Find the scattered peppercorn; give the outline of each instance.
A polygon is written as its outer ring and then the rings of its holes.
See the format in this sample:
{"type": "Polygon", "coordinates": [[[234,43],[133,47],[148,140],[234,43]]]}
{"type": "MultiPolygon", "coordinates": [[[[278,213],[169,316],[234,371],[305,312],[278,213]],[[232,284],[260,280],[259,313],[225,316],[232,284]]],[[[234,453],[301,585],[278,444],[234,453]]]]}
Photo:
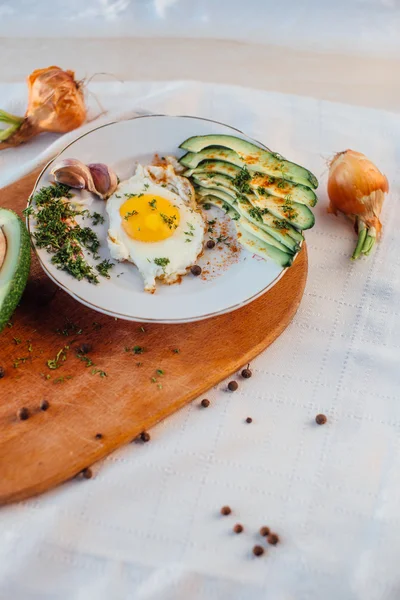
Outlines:
{"type": "Polygon", "coordinates": [[[241,373],[242,377],[246,379],[251,377],[252,376],[252,372],[249,368],[249,365],[248,364],[247,368],[243,369],[241,373]]]}
{"type": "Polygon", "coordinates": [[[323,414],[318,414],[315,418],[315,420],[318,425],[322,425],[326,423],[327,421],[327,417],[323,414]]]}
{"type": "Polygon", "coordinates": [[[264,554],[264,549],[263,547],[259,545],[255,545],[253,548],[253,554],[256,556],[260,556],[264,554]]]}
{"type": "Polygon", "coordinates": [[[49,402],[47,400],[43,400],[40,405],[40,409],[43,411],[47,411],[50,406],[49,402]]]}
{"type": "Polygon", "coordinates": [[[272,545],[276,545],[279,541],[279,538],[277,534],[271,533],[270,533],[267,538],[268,543],[272,545]]]}
{"type": "Polygon", "coordinates": [[[228,506],[223,506],[220,511],[222,515],[226,516],[230,514],[231,514],[231,508],[228,506]]]}
{"type": "Polygon", "coordinates": [[[237,523],[234,527],[233,529],[234,533],[239,534],[243,531],[243,526],[241,524],[237,523]]]}
{"type": "Polygon", "coordinates": [[[103,438],[103,434],[99,433],[98,433],[94,436],[96,437],[94,438],[99,440],[103,438]]]}
{"type": "Polygon", "coordinates": [[[4,377],[5,375],[5,369],[2,367],[0,367],[0,379],[4,377]]]}
{"type": "Polygon", "coordinates": [[[203,399],[201,402],[201,406],[206,407],[208,407],[210,405],[210,401],[207,399],[203,399]]]}
{"type": "Polygon", "coordinates": [[[259,532],[261,536],[265,537],[269,535],[270,533],[270,528],[266,526],[264,526],[260,528],[259,532]]]}
{"type": "Polygon", "coordinates": [[[231,391],[236,391],[238,388],[238,383],[236,381],[232,381],[228,383],[228,389],[231,391]]]}
{"type": "Polygon", "coordinates": [[[252,423],[253,419],[251,417],[247,417],[246,419],[246,423],[252,423]]]}
{"type": "Polygon", "coordinates": [[[88,479],[92,478],[93,474],[92,470],[89,468],[84,468],[82,472],[82,476],[86,479],[88,479]]]}
{"type": "Polygon", "coordinates": [[[144,431],[144,432],[141,433],[140,436],[141,441],[146,442],[150,441],[151,438],[149,433],[144,431]]]}
{"type": "Polygon", "coordinates": [[[193,265],[191,268],[191,272],[194,276],[198,276],[200,275],[202,271],[201,267],[197,265],[193,265]]]}
{"type": "Polygon", "coordinates": [[[86,354],[92,351],[92,346],[89,344],[84,343],[78,348],[79,353],[84,354],[86,354]]]}
{"type": "Polygon", "coordinates": [[[215,247],[215,241],[210,239],[210,240],[207,241],[206,246],[207,248],[211,249],[215,247]]]}
{"type": "Polygon", "coordinates": [[[21,420],[26,420],[29,418],[30,414],[29,409],[25,407],[24,407],[20,409],[19,410],[17,414],[18,414],[18,418],[21,420]]]}

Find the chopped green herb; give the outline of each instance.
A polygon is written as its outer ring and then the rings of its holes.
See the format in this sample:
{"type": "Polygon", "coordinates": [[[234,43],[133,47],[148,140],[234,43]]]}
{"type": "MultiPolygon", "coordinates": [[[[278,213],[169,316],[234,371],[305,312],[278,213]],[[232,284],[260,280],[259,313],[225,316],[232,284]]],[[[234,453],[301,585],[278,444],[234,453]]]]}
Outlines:
{"type": "Polygon", "coordinates": [[[192,242],[192,240],[188,238],[186,238],[185,240],[185,244],[186,243],[192,242]]]}
{"type": "Polygon", "coordinates": [[[12,328],[13,326],[12,320],[11,322],[10,320],[7,324],[8,329],[9,328],[12,328]]]}
{"type": "Polygon", "coordinates": [[[77,353],[76,356],[81,361],[86,363],[86,367],[89,367],[94,365],[93,361],[87,356],[83,354],[79,353],[77,353]]]}
{"type": "Polygon", "coordinates": [[[95,212],[91,215],[92,220],[92,224],[95,226],[99,224],[103,224],[105,221],[104,217],[99,213],[95,212]]]}
{"type": "Polygon", "coordinates": [[[143,326],[140,326],[139,328],[141,332],[145,333],[146,330],[145,330],[143,326]]]}
{"type": "Polygon", "coordinates": [[[216,243],[222,243],[229,247],[230,245],[230,243],[226,241],[229,239],[228,236],[223,237],[225,236],[220,235],[216,240],[216,243]]]}
{"type": "Polygon", "coordinates": [[[21,339],[16,337],[13,337],[13,339],[16,345],[19,345],[21,343],[21,339]]]}
{"type": "Polygon", "coordinates": [[[160,213],[160,215],[161,219],[165,222],[170,229],[175,228],[175,230],[178,226],[175,221],[176,221],[176,215],[174,215],[171,217],[168,216],[162,213],[160,213]]]}
{"type": "Polygon", "coordinates": [[[47,365],[49,369],[54,370],[60,367],[60,362],[64,362],[66,359],[66,353],[69,349],[68,345],[60,349],[55,358],[56,359],[51,359],[47,361],[47,365]]]}
{"type": "Polygon", "coordinates": [[[107,278],[108,279],[110,278],[109,271],[114,265],[114,263],[113,263],[107,259],[106,259],[99,263],[96,267],[96,268],[100,275],[107,278]]]}
{"type": "Polygon", "coordinates": [[[143,354],[144,350],[144,348],[140,346],[134,346],[132,349],[133,353],[136,354],[143,354]]]}
{"type": "Polygon", "coordinates": [[[119,199],[121,198],[121,195],[117,194],[115,194],[115,197],[119,199]]]}
{"type": "Polygon", "coordinates": [[[128,198],[132,198],[137,196],[137,194],[129,193],[124,193],[124,196],[128,198]]]}
{"type": "Polygon", "coordinates": [[[283,230],[287,230],[287,223],[283,220],[274,219],[273,223],[276,229],[283,230]]]}
{"type": "Polygon", "coordinates": [[[203,206],[204,210],[210,210],[212,206],[210,203],[205,203],[201,206],[203,206]]]}
{"type": "Polygon", "coordinates": [[[166,188],[167,186],[168,185],[164,183],[160,185],[162,186],[160,187],[166,188]]]}
{"type": "Polygon", "coordinates": [[[98,369],[92,369],[91,373],[94,375],[99,374],[101,378],[107,377],[107,373],[105,371],[98,369]]]}
{"type": "Polygon", "coordinates": [[[176,348],[177,349],[173,349],[173,353],[178,354],[180,353],[180,349],[176,348]]]}
{"type": "Polygon", "coordinates": [[[251,180],[251,176],[246,166],[243,166],[237,176],[234,178],[233,183],[237,190],[244,194],[251,193],[251,189],[248,183],[249,180],[251,180]]]}
{"type": "Polygon", "coordinates": [[[125,214],[124,219],[124,220],[128,221],[129,218],[139,214],[138,211],[134,210],[131,211],[125,214]]]}
{"type": "Polygon", "coordinates": [[[155,264],[164,268],[170,263],[170,259],[168,258],[155,258],[154,261],[155,264]]]}
{"type": "Polygon", "coordinates": [[[51,262],[60,269],[66,271],[79,280],[86,278],[90,283],[98,283],[98,279],[92,266],[87,263],[82,252],[83,247],[96,254],[100,244],[96,234],[88,227],[81,227],[75,220],[82,212],[73,207],[68,200],[73,197],[68,187],[61,184],[56,184],[42,189],[33,196],[32,203],[36,209],[33,213],[36,218],[36,226],[33,236],[37,247],[46,249],[52,256],[51,262]]]}
{"type": "Polygon", "coordinates": [[[152,383],[156,383],[157,381],[156,377],[151,377],[151,381],[152,383]]]}
{"type": "Polygon", "coordinates": [[[279,180],[278,184],[277,182],[277,187],[282,189],[286,187],[286,181],[284,180],[279,180]]]}
{"type": "Polygon", "coordinates": [[[252,207],[248,212],[249,216],[254,219],[260,221],[262,221],[262,210],[258,207],[252,207]]]}
{"type": "Polygon", "coordinates": [[[164,375],[164,371],[161,369],[157,369],[156,371],[157,375],[164,375]]]}
{"type": "Polygon", "coordinates": [[[29,339],[28,341],[28,352],[32,353],[31,352],[33,351],[33,347],[29,339]]]}
{"type": "Polygon", "coordinates": [[[102,327],[102,325],[96,322],[92,322],[94,323],[92,325],[94,330],[100,330],[102,327]]]}
{"type": "Polygon", "coordinates": [[[146,191],[149,187],[149,184],[147,183],[144,184],[144,188],[146,191]]]}
{"type": "Polygon", "coordinates": [[[148,202],[148,203],[152,209],[152,210],[156,210],[157,206],[157,202],[156,198],[153,198],[152,200],[148,202]]]}
{"type": "Polygon", "coordinates": [[[158,383],[160,384],[157,385],[158,389],[162,389],[163,385],[162,387],[162,384],[158,383]]]}

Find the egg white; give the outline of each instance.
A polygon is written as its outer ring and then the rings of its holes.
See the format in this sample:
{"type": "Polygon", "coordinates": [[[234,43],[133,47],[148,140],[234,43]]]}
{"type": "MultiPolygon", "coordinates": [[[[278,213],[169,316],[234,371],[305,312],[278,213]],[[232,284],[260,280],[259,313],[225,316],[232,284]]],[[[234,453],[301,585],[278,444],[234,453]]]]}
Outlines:
{"type": "MultiPolygon", "coordinates": [[[[135,175],[129,179],[120,183],[115,193],[108,199],[106,207],[109,219],[108,244],[111,256],[118,261],[130,261],[136,265],[144,281],[144,289],[151,293],[155,291],[157,277],[169,284],[176,282],[196,261],[203,248],[204,232],[205,225],[201,214],[194,209],[192,204],[166,187],[154,183],[148,170],[143,165],[138,165],[135,175]],[[123,228],[120,208],[127,200],[126,194],[139,194],[141,193],[164,197],[178,208],[180,215],[179,225],[170,237],[157,242],[143,242],[130,238],[123,228]],[[158,265],[153,261],[158,258],[168,258],[170,263],[163,267],[158,265]],[[184,234],[190,230],[191,235],[184,234]]],[[[177,177],[177,181],[182,178],[177,177]]]]}

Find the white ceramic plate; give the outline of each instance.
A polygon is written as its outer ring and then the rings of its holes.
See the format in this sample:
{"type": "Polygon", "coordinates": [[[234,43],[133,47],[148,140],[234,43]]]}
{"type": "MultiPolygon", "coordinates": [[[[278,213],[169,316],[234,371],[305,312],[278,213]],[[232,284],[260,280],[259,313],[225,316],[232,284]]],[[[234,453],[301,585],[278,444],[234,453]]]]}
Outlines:
{"type": "MultiPolygon", "coordinates": [[[[95,310],[122,319],[138,321],[172,323],[195,321],[232,311],[252,301],[272,287],[286,271],[270,260],[265,260],[253,255],[244,249],[234,255],[227,246],[221,249],[206,250],[197,263],[210,273],[204,278],[187,275],[182,279],[182,283],[169,286],[158,284],[156,293],[151,295],[143,291],[143,282],[135,266],[129,263],[116,264],[110,273],[110,279],[101,278],[98,285],[76,280],[66,272],[57,269],[51,262],[51,255],[42,249],[36,249],[41,265],[51,279],[77,300],[95,310]]],[[[122,181],[134,173],[136,162],[149,163],[155,154],[181,156],[180,143],[190,136],[209,134],[231,134],[253,141],[239,131],[226,125],[200,118],[152,115],[114,123],[97,128],[75,140],[45,167],[38,179],[33,193],[53,180],[50,171],[54,162],[66,158],[74,158],[86,163],[104,163],[112,167],[122,181]]],[[[106,241],[108,221],[104,202],[93,197],[90,193],[77,191],[77,195],[92,212],[100,212],[105,218],[105,223],[94,228],[101,242],[100,253],[102,259],[110,257],[106,241]]],[[[220,209],[212,208],[207,214],[208,219],[228,219],[220,209]]],[[[27,221],[30,232],[34,231],[34,221],[32,217],[27,221]]]]}

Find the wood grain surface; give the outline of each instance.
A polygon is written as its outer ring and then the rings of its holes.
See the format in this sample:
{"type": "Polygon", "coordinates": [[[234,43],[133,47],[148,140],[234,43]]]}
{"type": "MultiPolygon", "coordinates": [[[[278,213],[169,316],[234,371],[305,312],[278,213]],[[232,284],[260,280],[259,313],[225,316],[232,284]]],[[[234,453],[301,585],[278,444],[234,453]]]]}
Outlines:
{"type": "MultiPolygon", "coordinates": [[[[5,370],[5,376],[0,381],[0,505],[32,496],[51,488],[72,477],[175,411],[239,369],[267,347],[279,336],[293,318],[302,297],[307,275],[307,255],[305,246],[294,264],[273,289],[249,305],[229,314],[190,324],[166,325],[144,325],[118,320],[95,312],[79,304],[49,280],[34,257],[29,282],[20,305],[12,319],[13,327],[7,327],[0,335],[0,364],[5,370]],[[54,359],[61,350],[58,369],[49,369],[46,361],[54,359]],[[91,345],[91,350],[81,359],[77,355],[82,344],[91,345]],[[29,419],[21,420],[18,414],[22,407],[29,410],[29,419]],[[124,349],[139,346],[145,350],[140,355],[124,349]],[[43,411],[40,406],[45,399],[49,408],[43,411]]],[[[0,191],[0,205],[22,212],[38,173],[33,173],[15,184],[0,191]]]]}

